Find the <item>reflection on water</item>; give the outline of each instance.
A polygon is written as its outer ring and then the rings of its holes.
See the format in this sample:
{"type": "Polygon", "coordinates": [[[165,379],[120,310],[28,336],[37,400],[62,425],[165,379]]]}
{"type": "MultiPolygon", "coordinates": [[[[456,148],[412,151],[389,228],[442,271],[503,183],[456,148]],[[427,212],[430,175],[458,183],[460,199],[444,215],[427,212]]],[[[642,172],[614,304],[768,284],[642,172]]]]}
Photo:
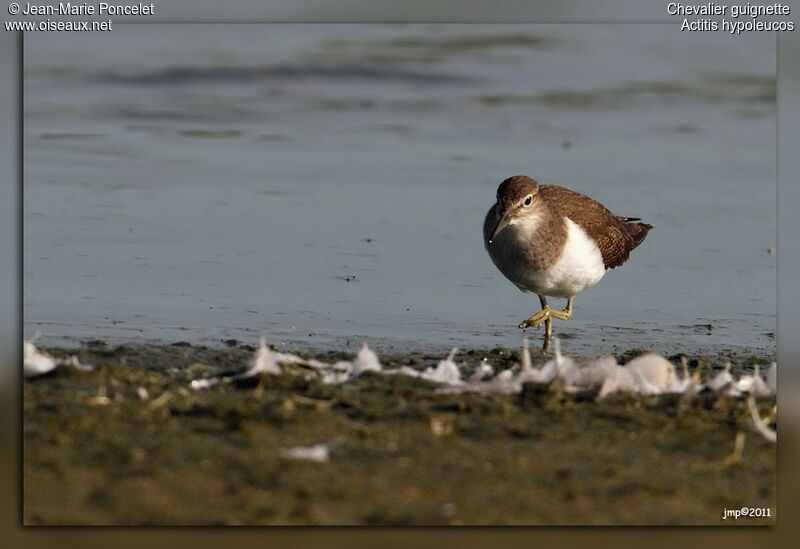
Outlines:
{"type": "Polygon", "coordinates": [[[413,26],[290,25],[204,26],[122,25],[112,36],[42,33],[25,37],[25,329],[51,338],[217,342],[228,337],[254,342],[262,332],[272,341],[312,347],[356,345],[366,337],[379,348],[519,345],[518,322],[536,310],[537,298],[519,292],[496,271],[482,247],[481,224],[501,179],[519,172],[589,194],[620,214],[642,217],[656,228],[627,264],[577,299],[574,319],[555,325],[573,351],[608,352],[646,346],[665,352],[713,348],[748,349],[774,353],[775,291],[775,48],[773,36],[752,34],[733,41],[713,33],[677,36],[673,25],[413,26]]]}

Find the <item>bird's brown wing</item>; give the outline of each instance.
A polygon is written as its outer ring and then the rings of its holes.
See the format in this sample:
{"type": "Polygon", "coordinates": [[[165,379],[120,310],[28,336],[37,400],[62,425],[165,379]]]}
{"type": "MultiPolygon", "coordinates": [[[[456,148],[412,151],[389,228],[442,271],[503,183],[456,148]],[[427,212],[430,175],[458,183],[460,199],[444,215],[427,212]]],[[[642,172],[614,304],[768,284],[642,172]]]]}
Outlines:
{"type": "Polygon", "coordinates": [[[601,252],[606,270],[620,266],[628,259],[630,252],[642,242],[652,226],[644,223],[633,222],[634,218],[629,218],[615,215],[597,201],[580,193],[554,185],[540,185],[538,193],[546,199],[549,207],[559,215],[566,216],[583,228],[586,232],[597,244],[601,252]]]}

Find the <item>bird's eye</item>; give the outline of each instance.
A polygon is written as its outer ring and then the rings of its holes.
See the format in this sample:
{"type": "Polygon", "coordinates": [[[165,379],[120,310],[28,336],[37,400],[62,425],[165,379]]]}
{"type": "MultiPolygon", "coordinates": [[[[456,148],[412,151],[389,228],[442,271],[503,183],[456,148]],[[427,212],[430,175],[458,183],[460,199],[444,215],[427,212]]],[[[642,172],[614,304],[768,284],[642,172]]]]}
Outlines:
{"type": "Polygon", "coordinates": [[[533,200],[533,196],[531,195],[530,195],[525,198],[524,203],[523,203],[526,207],[531,205],[533,200]]]}

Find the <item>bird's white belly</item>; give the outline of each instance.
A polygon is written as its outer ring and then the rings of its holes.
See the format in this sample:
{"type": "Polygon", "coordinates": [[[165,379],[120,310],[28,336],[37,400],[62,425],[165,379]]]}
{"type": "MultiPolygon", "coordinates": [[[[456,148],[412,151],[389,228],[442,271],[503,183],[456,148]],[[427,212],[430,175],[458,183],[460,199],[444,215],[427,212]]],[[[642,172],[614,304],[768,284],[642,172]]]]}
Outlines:
{"type": "Polygon", "coordinates": [[[564,218],[567,228],[567,239],[561,254],[557,260],[549,269],[538,271],[529,271],[524,273],[524,284],[517,284],[526,290],[553,297],[571,297],[586,289],[595,285],[602,279],[606,270],[600,249],[581,227],[567,217],[564,218]]]}

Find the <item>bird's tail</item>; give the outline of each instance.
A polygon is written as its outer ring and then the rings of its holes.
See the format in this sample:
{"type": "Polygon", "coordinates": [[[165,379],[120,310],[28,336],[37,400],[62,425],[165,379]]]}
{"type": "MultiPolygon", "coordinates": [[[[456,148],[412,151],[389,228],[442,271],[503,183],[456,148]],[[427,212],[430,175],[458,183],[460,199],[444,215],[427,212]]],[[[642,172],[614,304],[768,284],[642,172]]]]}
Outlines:
{"type": "Polygon", "coordinates": [[[653,226],[649,224],[639,222],[641,218],[627,217],[619,217],[619,220],[623,222],[623,226],[628,234],[634,240],[634,248],[639,246],[644,240],[651,229],[653,229],[653,226]]]}

